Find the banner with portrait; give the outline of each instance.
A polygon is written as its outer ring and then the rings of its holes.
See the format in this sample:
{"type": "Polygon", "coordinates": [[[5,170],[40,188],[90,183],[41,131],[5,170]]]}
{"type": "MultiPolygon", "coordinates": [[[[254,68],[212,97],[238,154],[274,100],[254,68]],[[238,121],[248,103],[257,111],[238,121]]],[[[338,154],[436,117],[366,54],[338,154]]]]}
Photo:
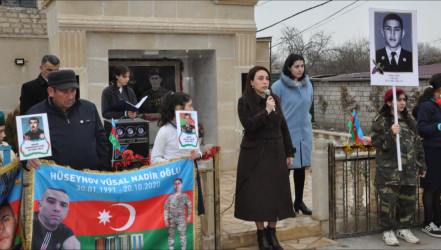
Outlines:
{"type": "Polygon", "coordinates": [[[418,67],[417,25],[417,19],[416,10],[401,10],[381,9],[369,8],[370,28],[370,61],[371,85],[394,86],[419,86],[418,67]]]}
{"type": "Polygon", "coordinates": [[[186,158],[161,165],[120,172],[85,172],[55,165],[41,165],[39,170],[32,170],[30,181],[32,199],[26,209],[25,247],[32,249],[99,249],[167,249],[171,248],[180,249],[182,244],[188,249],[194,249],[195,243],[194,237],[196,229],[193,224],[194,214],[194,163],[186,158]]]}
{"type": "Polygon", "coordinates": [[[1,189],[0,216],[2,223],[1,222],[0,239],[0,249],[20,249],[21,244],[20,225],[23,223],[19,223],[23,181],[23,173],[18,160],[16,160],[0,168],[0,185],[1,189]]]}

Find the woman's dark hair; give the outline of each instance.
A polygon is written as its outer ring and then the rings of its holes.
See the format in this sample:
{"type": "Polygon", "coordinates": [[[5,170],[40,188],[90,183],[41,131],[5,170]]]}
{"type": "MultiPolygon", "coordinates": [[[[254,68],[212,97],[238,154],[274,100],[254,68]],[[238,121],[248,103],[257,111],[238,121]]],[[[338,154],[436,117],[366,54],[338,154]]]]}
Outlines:
{"type": "MultiPolygon", "coordinates": [[[[387,117],[390,122],[391,123],[386,125],[391,127],[394,122],[394,115],[392,114],[393,106],[388,106],[386,102],[385,102],[381,109],[380,108],[379,114],[382,114],[387,117]]],[[[415,132],[416,131],[417,131],[416,123],[410,122],[411,116],[408,110],[407,111],[407,107],[406,106],[402,112],[402,119],[409,125],[411,130],[415,132]]],[[[407,96],[404,92],[400,92],[398,93],[397,94],[397,98],[402,94],[406,95],[405,96],[405,98],[406,102],[408,98],[407,96]]],[[[393,97],[392,95],[387,101],[392,101],[393,97]]]]}
{"type": "MultiPolygon", "coordinates": [[[[267,72],[269,77],[271,77],[269,72],[265,67],[261,66],[256,66],[252,68],[251,68],[248,73],[246,78],[246,82],[245,89],[243,95],[243,96],[248,95],[255,93],[255,92],[251,85],[251,81],[254,80],[255,76],[257,72],[263,70],[267,72]]],[[[271,79],[270,80],[271,82],[271,79]]]]}
{"type": "Polygon", "coordinates": [[[123,65],[118,65],[120,66],[116,66],[113,73],[113,77],[115,78],[117,76],[124,75],[128,72],[130,72],[130,70],[127,66],[123,65]]]}
{"type": "MultiPolygon", "coordinates": [[[[117,86],[117,81],[116,76],[119,76],[124,75],[129,72],[130,74],[130,70],[127,66],[123,65],[118,65],[120,66],[116,66],[113,72],[113,76],[114,80],[112,85],[114,94],[117,98],[117,100],[120,100],[121,98],[121,94],[117,86]]],[[[128,91],[127,86],[123,86],[127,93],[129,98],[129,102],[133,104],[137,104],[135,102],[135,96],[131,95],[132,94],[128,91]]]]}
{"type": "Polygon", "coordinates": [[[412,113],[412,114],[416,120],[417,119],[417,115],[420,103],[427,101],[434,97],[434,91],[441,87],[441,73],[437,73],[439,74],[434,74],[429,81],[429,85],[431,85],[425,89],[423,93],[418,99],[416,106],[413,108],[412,113]]]}
{"type": "Polygon", "coordinates": [[[169,91],[162,97],[161,101],[161,105],[158,112],[161,116],[159,120],[158,121],[158,127],[161,127],[172,121],[175,116],[175,107],[178,105],[183,106],[191,100],[191,96],[186,93],[182,92],[175,92],[169,91]]]}
{"type": "MultiPolygon", "coordinates": [[[[285,61],[283,68],[283,74],[294,80],[294,77],[291,72],[290,69],[295,62],[299,60],[305,62],[305,61],[302,55],[296,54],[290,54],[285,61]]],[[[301,81],[306,77],[306,66],[304,71],[303,74],[298,80],[301,81]]]]}

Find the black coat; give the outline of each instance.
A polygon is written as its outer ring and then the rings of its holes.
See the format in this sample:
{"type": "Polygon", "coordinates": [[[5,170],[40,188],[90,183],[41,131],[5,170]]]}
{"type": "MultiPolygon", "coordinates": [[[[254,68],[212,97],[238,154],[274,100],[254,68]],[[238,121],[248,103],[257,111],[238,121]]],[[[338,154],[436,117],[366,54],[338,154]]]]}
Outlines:
{"type": "Polygon", "coordinates": [[[111,153],[105,131],[95,105],[87,100],[80,99],[76,99],[75,103],[68,111],[68,117],[65,117],[63,112],[54,107],[51,103],[50,98],[35,105],[28,110],[27,114],[47,113],[50,135],[52,146],[52,155],[49,159],[54,161],[59,165],[67,165],[77,170],[89,169],[94,170],[110,170],[111,153]]]}
{"type": "Polygon", "coordinates": [[[48,97],[47,86],[48,88],[47,82],[40,73],[39,76],[35,79],[31,81],[27,82],[23,84],[21,89],[20,104],[20,114],[26,114],[27,110],[33,106],[34,105],[44,100],[48,97]]]}
{"type": "Polygon", "coordinates": [[[253,94],[241,97],[238,103],[238,112],[241,123],[245,130],[241,146],[237,171],[235,213],[235,217],[241,219],[249,221],[275,221],[294,216],[293,206],[289,180],[289,172],[286,161],[286,157],[294,157],[295,150],[292,145],[290,134],[285,120],[280,108],[280,99],[274,94],[277,106],[277,115],[272,111],[269,115],[266,110],[266,100],[258,95],[254,93],[253,94]]]}
{"type": "Polygon", "coordinates": [[[399,59],[397,63],[398,64],[395,68],[391,66],[387,53],[385,48],[381,49],[376,51],[376,64],[380,63],[380,66],[384,67],[383,70],[385,72],[413,72],[412,56],[412,52],[407,51],[402,48],[401,50],[399,59]]]}

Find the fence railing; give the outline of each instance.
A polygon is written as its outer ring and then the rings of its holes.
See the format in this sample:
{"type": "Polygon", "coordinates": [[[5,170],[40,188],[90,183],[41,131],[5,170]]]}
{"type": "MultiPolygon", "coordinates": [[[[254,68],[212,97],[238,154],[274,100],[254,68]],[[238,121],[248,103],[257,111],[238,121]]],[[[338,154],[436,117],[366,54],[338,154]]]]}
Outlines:
{"type": "MultiPolygon", "coordinates": [[[[328,147],[329,193],[329,237],[333,239],[377,232],[381,229],[377,221],[378,207],[376,189],[374,183],[375,173],[376,169],[375,154],[372,147],[359,147],[355,146],[343,147],[341,146],[337,147],[329,142],[328,147]]],[[[418,184],[417,189],[417,197],[416,212],[413,221],[415,225],[422,224],[423,216],[423,211],[421,199],[421,191],[418,184]]]]}

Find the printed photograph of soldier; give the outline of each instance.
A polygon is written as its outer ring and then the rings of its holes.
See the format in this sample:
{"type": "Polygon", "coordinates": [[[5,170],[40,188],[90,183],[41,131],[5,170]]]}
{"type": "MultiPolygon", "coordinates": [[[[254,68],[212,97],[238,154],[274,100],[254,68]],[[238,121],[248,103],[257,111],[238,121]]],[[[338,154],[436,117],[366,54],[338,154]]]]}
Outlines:
{"type": "Polygon", "coordinates": [[[162,74],[159,68],[155,67],[150,70],[150,71],[148,75],[148,78],[151,88],[146,91],[142,94],[143,97],[148,95],[148,97],[144,104],[142,105],[141,110],[142,113],[157,113],[159,109],[159,104],[160,106],[162,96],[164,96],[169,90],[164,87],[163,78],[162,74]]]}
{"type": "Polygon", "coordinates": [[[168,244],[170,250],[174,249],[174,237],[176,228],[177,228],[180,240],[181,245],[181,249],[186,249],[186,242],[187,244],[186,233],[187,223],[191,221],[192,206],[190,198],[186,193],[182,193],[182,186],[183,182],[181,178],[176,178],[173,182],[173,186],[175,193],[171,194],[167,199],[164,206],[164,213],[165,225],[169,227],[168,232],[168,244]],[[187,217],[186,214],[186,209],[187,211],[187,217]]]}
{"type": "Polygon", "coordinates": [[[397,13],[375,13],[377,22],[375,27],[376,29],[376,63],[379,63],[385,72],[412,72],[413,70],[411,46],[412,44],[411,14],[397,13]],[[403,25],[403,19],[405,20],[408,25],[403,25]],[[382,21],[378,20],[383,15],[382,21]],[[404,47],[408,49],[407,51],[404,47]]]}
{"type": "Polygon", "coordinates": [[[32,249],[62,249],[81,249],[80,243],[71,229],[62,223],[69,211],[69,197],[65,190],[49,187],[44,191],[41,199],[39,202],[39,212],[34,212],[33,225],[32,249]]]}
{"type": "Polygon", "coordinates": [[[181,125],[181,131],[184,133],[188,133],[195,134],[196,132],[194,124],[194,121],[193,121],[190,113],[186,113],[185,112],[184,117],[185,124],[181,125]]]}
{"type": "Polygon", "coordinates": [[[40,125],[40,123],[39,118],[35,117],[31,117],[28,121],[29,125],[29,131],[25,133],[24,132],[23,139],[26,140],[41,140],[45,139],[44,131],[39,127],[40,125]]]}
{"type": "Polygon", "coordinates": [[[0,206],[0,248],[1,250],[6,249],[14,249],[15,236],[16,236],[18,220],[16,215],[15,215],[11,206],[8,200],[5,198],[2,202],[0,206]]]}

